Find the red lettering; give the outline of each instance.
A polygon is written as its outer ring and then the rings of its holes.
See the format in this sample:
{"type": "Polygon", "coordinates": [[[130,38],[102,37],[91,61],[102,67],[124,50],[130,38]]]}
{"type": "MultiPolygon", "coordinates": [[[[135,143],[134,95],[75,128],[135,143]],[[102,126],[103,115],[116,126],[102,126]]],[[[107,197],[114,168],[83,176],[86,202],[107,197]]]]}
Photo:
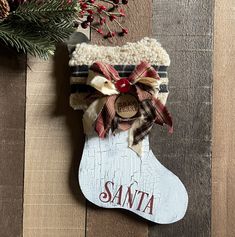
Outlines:
{"type": "Polygon", "coordinates": [[[134,190],[131,189],[132,185],[128,186],[126,190],[126,186],[120,185],[117,190],[116,187],[114,191],[114,182],[110,181],[107,181],[104,186],[104,191],[100,193],[99,198],[101,202],[106,203],[111,202],[109,203],[114,203],[115,205],[119,205],[123,207],[125,206],[129,208],[134,208],[138,211],[141,211],[148,214],[153,215],[154,201],[154,195],[151,195],[148,193],[134,189],[134,190]]]}
{"type": "Polygon", "coordinates": [[[129,204],[129,207],[132,208],[133,204],[134,203],[137,192],[137,190],[135,190],[134,198],[131,192],[131,187],[128,187],[128,189],[125,196],[125,199],[122,206],[124,206],[124,205],[126,202],[127,196],[128,198],[127,204],[129,204]]]}
{"type": "Polygon", "coordinates": [[[114,196],[111,202],[115,202],[114,201],[117,197],[117,204],[120,205],[121,205],[122,190],[122,185],[121,185],[114,196]]]}
{"type": "Polygon", "coordinates": [[[114,183],[110,181],[107,181],[104,186],[105,190],[104,192],[100,193],[99,197],[100,201],[105,203],[110,202],[111,198],[112,200],[112,195],[108,186],[110,184],[112,184],[113,187],[114,183]]]}
{"type": "Polygon", "coordinates": [[[145,194],[146,194],[148,198],[149,194],[142,191],[139,191],[138,194],[141,193],[141,195],[137,209],[138,210],[140,210],[142,204],[145,194]]]}
{"type": "Polygon", "coordinates": [[[143,211],[144,213],[146,209],[149,208],[149,214],[151,214],[152,216],[153,212],[153,208],[154,196],[152,195],[147,204],[143,211]]]}

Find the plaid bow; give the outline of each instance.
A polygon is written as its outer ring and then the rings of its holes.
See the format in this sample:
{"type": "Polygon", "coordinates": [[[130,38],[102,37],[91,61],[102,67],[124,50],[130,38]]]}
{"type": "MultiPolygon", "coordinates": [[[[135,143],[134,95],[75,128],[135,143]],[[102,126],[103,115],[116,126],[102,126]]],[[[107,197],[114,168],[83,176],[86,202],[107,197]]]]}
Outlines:
{"type": "Polygon", "coordinates": [[[147,62],[141,62],[135,69],[127,79],[130,84],[130,89],[128,93],[132,94],[137,98],[139,105],[139,111],[137,115],[132,118],[122,118],[118,116],[115,110],[115,101],[121,92],[117,88],[116,84],[121,79],[118,73],[111,65],[101,62],[96,62],[90,67],[87,84],[96,89],[97,93],[90,95],[95,99],[85,112],[83,120],[85,132],[89,134],[89,130],[94,130],[98,133],[99,137],[103,138],[108,134],[110,130],[114,133],[118,129],[124,131],[129,129],[129,147],[133,149],[138,155],[141,155],[142,149],[141,142],[149,133],[154,123],[158,124],[163,126],[165,124],[169,126],[169,132],[173,132],[172,119],[167,109],[160,101],[157,97],[159,89],[159,82],[160,78],[156,70],[147,62]]]}

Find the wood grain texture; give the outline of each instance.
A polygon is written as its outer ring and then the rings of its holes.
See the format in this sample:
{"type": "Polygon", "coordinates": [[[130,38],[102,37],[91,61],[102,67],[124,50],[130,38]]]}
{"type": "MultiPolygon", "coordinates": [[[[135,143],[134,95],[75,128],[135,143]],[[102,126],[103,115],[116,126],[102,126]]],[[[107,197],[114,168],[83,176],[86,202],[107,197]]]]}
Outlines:
{"type": "Polygon", "coordinates": [[[212,237],[231,237],[235,236],[234,222],[235,218],[235,201],[234,203],[235,188],[234,184],[235,178],[235,162],[234,158],[235,148],[235,134],[234,130],[235,116],[235,107],[234,103],[235,95],[235,83],[234,79],[235,69],[235,0],[221,1],[216,0],[215,3],[215,24],[214,28],[215,32],[214,39],[214,90],[213,89],[214,96],[213,119],[214,123],[213,128],[213,177],[212,188],[213,192],[212,213],[212,237]]]}
{"type": "MultiPolygon", "coordinates": [[[[112,236],[113,237],[131,237],[148,237],[148,227],[147,222],[145,222],[141,219],[135,216],[124,211],[118,210],[106,210],[98,208],[93,205],[89,203],[87,209],[87,237],[93,237],[97,236],[108,237],[112,236]]],[[[128,16],[124,20],[123,25],[128,28],[129,28],[130,32],[127,36],[123,38],[119,38],[111,42],[105,41],[101,39],[100,35],[93,32],[91,35],[91,39],[92,43],[107,45],[112,45],[123,44],[128,41],[133,42],[139,40],[145,36],[150,36],[152,33],[152,0],[146,0],[143,5],[143,0],[129,0],[128,9],[127,8],[128,16]]]]}
{"type": "Polygon", "coordinates": [[[25,87],[26,71],[25,56],[18,56],[15,52],[5,49],[0,45],[0,124],[0,237],[17,237],[22,236],[23,224],[23,206],[24,164],[24,132],[25,110],[25,87]]]}
{"type": "Polygon", "coordinates": [[[85,201],[80,192],[77,181],[77,171],[79,162],[78,158],[81,154],[83,143],[81,122],[81,117],[79,113],[75,113],[69,106],[69,85],[68,56],[62,48],[58,50],[54,60],[47,61],[43,61],[33,58],[29,58],[28,63],[30,68],[27,73],[27,92],[26,115],[26,145],[25,168],[24,209],[24,237],[63,237],[67,236],[72,237],[85,237],[85,231],[86,208],[85,201]]]}
{"type": "Polygon", "coordinates": [[[160,162],[174,173],[181,178],[187,189],[189,194],[189,207],[184,219],[176,224],[167,226],[150,226],[149,231],[149,237],[173,236],[176,237],[209,237],[211,234],[211,123],[212,101],[211,97],[212,91],[212,57],[213,15],[213,0],[185,1],[170,1],[160,0],[154,2],[153,25],[154,35],[162,44],[167,50],[171,58],[171,65],[168,70],[169,74],[169,82],[170,94],[168,100],[168,106],[173,115],[175,127],[173,136],[167,136],[162,129],[155,128],[152,134],[151,141],[152,147],[156,155],[160,162]]]}

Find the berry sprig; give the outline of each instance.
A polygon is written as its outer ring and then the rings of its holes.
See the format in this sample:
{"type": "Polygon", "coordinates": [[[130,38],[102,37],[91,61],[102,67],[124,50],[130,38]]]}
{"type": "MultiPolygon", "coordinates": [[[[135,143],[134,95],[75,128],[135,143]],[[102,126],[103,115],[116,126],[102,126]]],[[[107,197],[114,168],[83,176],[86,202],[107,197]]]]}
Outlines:
{"type": "Polygon", "coordinates": [[[97,32],[105,38],[111,38],[117,35],[122,36],[128,33],[127,29],[123,27],[119,20],[121,18],[125,17],[125,12],[122,6],[128,4],[128,0],[78,0],[82,11],[79,12],[79,22],[81,27],[85,29],[89,27],[97,32]],[[113,23],[117,25],[118,30],[112,30],[111,26],[113,23]]]}

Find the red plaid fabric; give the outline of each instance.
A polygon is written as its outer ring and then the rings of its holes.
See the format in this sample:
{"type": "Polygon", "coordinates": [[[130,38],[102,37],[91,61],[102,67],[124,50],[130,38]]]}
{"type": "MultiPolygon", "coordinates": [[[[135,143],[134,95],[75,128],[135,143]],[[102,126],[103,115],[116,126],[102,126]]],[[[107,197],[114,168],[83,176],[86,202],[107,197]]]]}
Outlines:
{"type": "Polygon", "coordinates": [[[149,77],[153,78],[157,80],[160,80],[160,78],[156,70],[147,62],[144,61],[137,65],[135,69],[129,77],[129,81],[133,83],[137,80],[142,77],[149,77]]]}
{"type": "MultiPolygon", "coordinates": [[[[139,101],[140,110],[136,118],[126,119],[121,118],[116,114],[114,105],[117,95],[113,95],[109,96],[102,110],[101,110],[95,123],[95,129],[99,136],[99,137],[104,138],[108,133],[110,129],[114,132],[116,129],[125,130],[129,129],[133,123],[137,118],[143,118],[143,122],[140,127],[136,128],[133,134],[133,145],[137,144],[141,141],[147,136],[151,129],[154,123],[161,125],[165,124],[169,126],[169,131],[173,133],[173,128],[172,119],[167,109],[158,99],[154,97],[152,88],[137,81],[142,77],[150,77],[159,80],[160,78],[157,72],[149,63],[145,62],[141,62],[135,69],[129,77],[128,80],[131,82],[132,86],[130,93],[134,94],[139,101]]],[[[105,63],[97,62],[92,65],[90,69],[102,75],[109,80],[114,82],[119,80],[120,78],[117,71],[110,65],[105,63]]]]}
{"type": "Polygon", "coordinates": [[[111,81],[116,81],[120,79],[118,72],[114,69],[111,65],[100,62],[96,62],[90,67],[90,71],[91,70],[100,74],[104,75],[104,77],[111,81]]]}
{"type": "Polygon", "coordinates": [[[109,96],[103,108],[96,121],[95,128],[96,132],[98,133],[99,137],[104,138],[108,132],[111,127],[116,114],[114,106],[115,101],[117,97],[117,95],[111,95],[113,96],[109,96]]]}

